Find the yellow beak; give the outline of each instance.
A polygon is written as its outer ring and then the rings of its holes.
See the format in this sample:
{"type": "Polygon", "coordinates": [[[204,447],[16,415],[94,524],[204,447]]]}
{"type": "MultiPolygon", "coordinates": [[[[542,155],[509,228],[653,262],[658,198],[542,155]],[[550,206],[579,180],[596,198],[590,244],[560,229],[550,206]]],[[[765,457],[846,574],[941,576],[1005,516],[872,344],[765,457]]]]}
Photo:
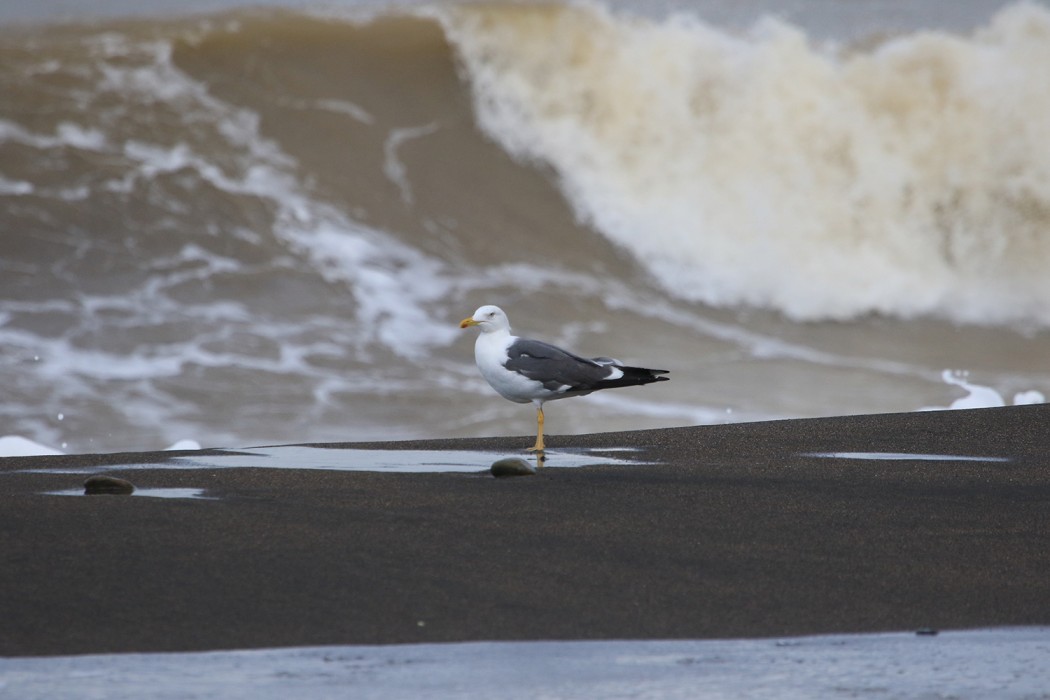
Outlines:
{"type": "Polygon", "coordinates": [[[463,329],[467,328],[471,326],[480,325],[473,318],[469,318],[463,319],[460,323],[460,328],[463,329]]]}

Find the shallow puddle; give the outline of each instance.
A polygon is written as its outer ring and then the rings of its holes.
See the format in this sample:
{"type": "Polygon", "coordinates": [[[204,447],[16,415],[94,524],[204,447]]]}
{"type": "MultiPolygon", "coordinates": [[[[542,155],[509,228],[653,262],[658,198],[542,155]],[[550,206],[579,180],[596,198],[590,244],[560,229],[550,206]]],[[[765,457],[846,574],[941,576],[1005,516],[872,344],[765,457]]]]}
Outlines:
{"type": "Polygon", "coordinates": [[[936,454],[910,453],[880,452],[828,452],[824,453],[805,453],[801,456],[838,459],[877,460],[892,461],[954,461],[977,462],[1008,462],[1011,458],[988,456],[975,456],[936,454]]]}
{"type": "MultiPolygon", "coordinates": [[[[33,471],[52,473],[92,473],[144,469],[172,468],[188,470],[193,469],[258,468],[415,473],[458,472],[470,473],[487,471],[495,461],[508,457],[520,457],[535,465],[536,458],[523,452],[502,452],[455,450],[387,450],[298,446],[250,447],[233,450],[205,451],[200,454],[173,456],[150,463],[101,465],[76,469],[42,469],[33,471]]],[[[627,458],[628,455],[639,455],[636,450],[619,449],[615,450],[565,450],[547,451],[542,468],[567,468],[600,465],[624,466],[639,465],[646,462],[627,458]]]]}
{"type": "MultiPolygon", "coordinates": [[[[137,488],[130,494],[90,494],[94,497],[111,496],[139,496],[161,498],[192,499],[214,500],[210,497],[204,496],[205,490],[192,488],[137,488]]],[[[44,492],[44,495],[69,496],[86,496],[84,488],[76,488],[44,492]]]]}

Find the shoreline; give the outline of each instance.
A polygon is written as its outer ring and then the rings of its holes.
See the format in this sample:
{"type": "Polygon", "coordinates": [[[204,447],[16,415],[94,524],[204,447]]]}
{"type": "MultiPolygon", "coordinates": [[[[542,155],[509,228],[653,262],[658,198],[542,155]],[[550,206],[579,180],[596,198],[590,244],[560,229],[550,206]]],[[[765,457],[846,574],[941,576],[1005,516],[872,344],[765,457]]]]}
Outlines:
{"type": "MultiPolygon", "coordinates": [[[[168,452],[2,458],[0,464],[5,500],[0,526],[9,535],[0,591],[0,656],[232,649],[272,647],[511,640],[707,639],[1050,624],[1050,554],[1044,544],[1050,498],[1050,404],[1001,408],[824,418],[549,437],[549,448],[632,448],[650,465],[560,468],[550,462],[536,477],[495,479],[483,472],[406,474],[289,469],[175,469],[160,465],[174,456],[208,453],[168,452]],[[119,474],[146,488],[200,488],[208,498],[58,497],[44,493],[80,485],[85,475],[21,469],[67,469],[120,464],[158,464],[119,474]]],[[[332,448],[519,450],[529,443],[520,437],[323,445],[332,448]]]]}

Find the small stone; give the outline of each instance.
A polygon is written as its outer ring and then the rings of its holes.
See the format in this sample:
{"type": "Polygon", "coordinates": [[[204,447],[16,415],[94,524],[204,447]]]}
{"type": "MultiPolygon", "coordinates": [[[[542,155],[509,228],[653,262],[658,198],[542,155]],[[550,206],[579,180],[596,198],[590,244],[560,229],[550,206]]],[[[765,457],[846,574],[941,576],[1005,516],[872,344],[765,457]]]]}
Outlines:
{"type": "Polygon", "coordinates": [[[126,480],[111,476],[101,475],[94,475],[85,480],[84,485],[85,491],[85,495],[96,495],[100,494],[123,495],[132,494],[135,489],[134,485],[130,482],[126,480]]]}
{"type": "Polygon", "coordinates": [[[520,458],[503,458],[493,463],[490,469],[493,476],[499,478],[505,477],[534,475],[537,473],[535,467],[525,460],[520,458]]]}

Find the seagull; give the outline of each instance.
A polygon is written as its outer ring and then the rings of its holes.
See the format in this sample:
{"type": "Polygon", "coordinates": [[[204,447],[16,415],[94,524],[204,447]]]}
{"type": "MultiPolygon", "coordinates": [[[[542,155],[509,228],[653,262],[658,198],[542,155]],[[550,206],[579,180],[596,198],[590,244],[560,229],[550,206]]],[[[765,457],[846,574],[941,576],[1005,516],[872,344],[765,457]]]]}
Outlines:
{"type": "Polygon", "coordinates": [[[481,331],[475,343],[475,360],[481,374],[498,394],[513,402],[535,404],[537,411],[537,435],[535,445],[528,450],[542,455],[544,451],[544,422],[543,405],[546,401],[585,395],[598,390],[668,381],[667,370],[627,367],[615,359],[604,357],[586,359],[545,342],[512,336],[508,316],[498,306],[484,305],[459,324],[462,330],[476,325],[481,331]]]}

